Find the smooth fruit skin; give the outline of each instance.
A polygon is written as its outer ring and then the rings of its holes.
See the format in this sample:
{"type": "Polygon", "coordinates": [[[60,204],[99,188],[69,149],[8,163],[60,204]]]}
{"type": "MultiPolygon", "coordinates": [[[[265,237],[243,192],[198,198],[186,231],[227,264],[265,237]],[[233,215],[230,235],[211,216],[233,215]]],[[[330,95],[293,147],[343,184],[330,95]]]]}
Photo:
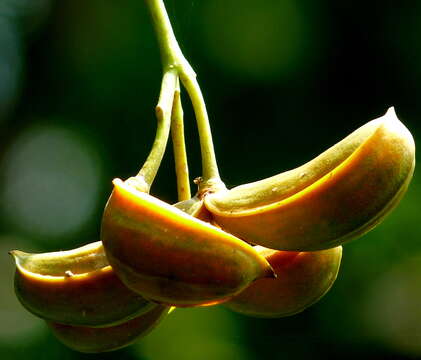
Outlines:
{"type": "Polygon", "coordinates": [[[316,302],[328,292],[336,278],[340,267],[342,252],[342,246],[331,249],[313,252],[298,252],[280,251],[257,247],[259,252],[264,255],[274,269],[277,275],[277,279],[259,279],[242,292],[223,305],[236,312],[255,317],[283,317],[293,315],[302,311],[316,302]]]}
{"type": "Polygon", "coordinates": [[[267,261],[249,245],[227,233],[147,194],[139,191],[119,179],[115,179],[113,192],[105,208],[101,231],[101,237],[109,262],[118,275],[129,288],[156,302],[177,306],[194,306],[225,301],[230,297],[239,292],[256,279],[273,275],[273,271],[267,261]]]}
{"type": "Polygon", "coordinates": [[[106,352],[116,350],[129,345],[145,336],[158,325],[163,318],[167,315],[170,308],[163,306],[156,306],[156,307],[142,315],[122,324],[109,327],[96,328],[77,326],[73,326],[50,322],[46,322],[58,340],[68,347],[74,350],[85,353],[95,353],[106,352]]]}
{"type": "Polygon", "coordinates": [[[278,250],[309,251],[334,247],[360,236],[372,229],[396,206],[406,191],[412,177],[415,165],[415,146],[411,134],[397,118],[394,112],[391,108],[386,115],[367,124],[315,159],[298,168],[262,181],[207,195],[204,200],[207,208],[212,214],[216,223],[223,229],[251,243],[278,250]]]}
{"type": "Polygon", "coordinates": [[[65,324],[91,326],[107,326],[124,322],[150,310],[157,305],[147,300],[140,295],[130,290],[122,283],[108,263],[101,242],[97,242],[73,250],[39,254],[30,254],[19,251],[12,251],[17,267],[15,275],[15,291],[18,298],[24,307],[34,314],[44,319],[65,324]]]}

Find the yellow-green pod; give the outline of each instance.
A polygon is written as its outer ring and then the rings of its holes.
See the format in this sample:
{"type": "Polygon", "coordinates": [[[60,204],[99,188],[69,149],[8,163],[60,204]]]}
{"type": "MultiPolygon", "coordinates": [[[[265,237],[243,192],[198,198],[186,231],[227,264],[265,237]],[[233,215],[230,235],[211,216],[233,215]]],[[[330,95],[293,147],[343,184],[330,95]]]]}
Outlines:
{"type": "Polygon", "coordinates": [[[108,326],[126,321],[150,310],[157,305],[147,300],[139,294],[128,289],[116,275],[106,259],[102,243],[100,241],[72,250],[38,254],[30,254],[19,251],[11,251],[16,263],[15,284],[15,291],[18,298],[24,307],[34,314],[44,319],[65,324],[91,326],[108,326]]]}
{"type": "Polygon", "coordinates": [[[276,279],[261,279],[256,281],[239,294],[223,305],[234,311],[250,316],[261,317],[283,317],[293,315],[302,311],[316,302],[326,294],[333,284],[337,276],[341,262],[342,246],[326,250],[311,252],[296,252],[272,250],[258,246],[257,251],[266,257],[277,275],[276,279]]]}
{"type": "Polygon", "coordinates": [[[274,249],[298,251],[310,251],[334,247],[360,236],[367,232],[380,222],[398,203],[406,191],[412,177],[415,165],[415,146],[411,134],[397,118],[394,112],[391,108],[385,116],[368,123],[328,150],[308,163],[298,168],[264,180],[207,195],[204,200],[207,208],[212,214],[216,223],[227,231],[251,243],[274,249]]]}
{"type": "Polygon", "coordinates": [[[118,325],[107,327],[96,328],[88,327],[66,325],[52,322],[47,322],[57,339],[70,348],[77,351],[85,353],[95,353],[106,352],[116,350],[129,345],[143,337],[153,330],[168,313],[170,308],[163,306],[157,306],[149,311],[133,319],[118,325]]]}
{"type": "Polygon", "coordinates": [[[273,276],[273,271],[267,261],[250,246],[241,240],[168,204],[140,191],[119,179],[115,179],[113,192],[106,206],[103,217],[101,232],[101,237],[109,262],[118,275],[129,288],[155,301],[176,306],[195,306],[221,302],[239,292],[258,278],[273,276]]]}

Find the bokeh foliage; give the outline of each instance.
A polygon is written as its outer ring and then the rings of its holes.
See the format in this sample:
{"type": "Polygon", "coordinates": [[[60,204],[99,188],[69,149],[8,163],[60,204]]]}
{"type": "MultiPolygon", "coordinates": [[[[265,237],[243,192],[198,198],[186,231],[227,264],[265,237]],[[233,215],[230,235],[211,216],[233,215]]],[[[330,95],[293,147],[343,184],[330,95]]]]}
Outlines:
{"type": "MultiPolygon", "coordinates": [[[[31,252],[65,249],[97,240],[101,212],[110,191],[112,177],[125,178],[135,173],[147,155],[155,131],[154,108],[158,95],[161,73],[158,50],[145,6],[141,0],[112,1],[108,0],[0,0],[0,214],[0,278],[3,285],[0,298],[0,357],[7,359],[79,359],[88,358],[65,348],[54,339],[40,320],[27,313],[18,303],[13,293],[13,265],[6,252],[14,247],[31,252]]],[[[399,116],[418,140],[421,134],[421,3],[417,1],[335,1],[165,0],[182,48],[196,70],[206,98],[223,180],[230,186],[263,178],[294,167],[310,159],[367,121],[383,114],[388,107],[394,105],[399,116]]],[[[136,345],[116,353],[97,356],[102,359],[238,359],[251,360],[269,357],[277,359],[410,359],[421,358],[421,204],[421,182],[416,172],[412,185],[399,207],[376,229],[359,240],[345,246],[342,267],[338,280],[324,299],[303,313],[290,318],[270,320],[247,318],[230,312],[220,307],[177,311],[150,335],[136,345]]],[[[169,202],[177,200],[171,151],[169,151],[153,189],[155,195],[169,202]]],[[[199,152],[192,112],[188,100],[184,97],[187,134],[192,177],[200,175],[199,152]]]]}

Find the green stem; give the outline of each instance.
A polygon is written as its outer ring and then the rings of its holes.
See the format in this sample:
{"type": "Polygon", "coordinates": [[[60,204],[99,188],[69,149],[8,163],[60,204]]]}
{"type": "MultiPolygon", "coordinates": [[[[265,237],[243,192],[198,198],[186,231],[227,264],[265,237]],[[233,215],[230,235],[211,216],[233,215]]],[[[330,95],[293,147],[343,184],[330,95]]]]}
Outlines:
{"type": "Polygon", "coordinates": [[[202,165],[203,180],[199,187],[199,191],[204,192],[220,187],[224,186],[221,181],[216,160],[209,121],[204,100],[193,69],[183,55],[173,32],[163,0],[145,0],[151,14],[160,49],[162,62],[164,69],[176,69],[181,81],[186,89],[191,99],[197,122],[201,147],[202,165]]]}
{"type": "Polygon", "coordinates": [[[155,139],[150,153],[144,164],[136,177],[136,180],[143,191],[149,192],[150,187],[154,180],[162,160],[165,150],[168,141],[171,123],[171,117],[174,95],[176,87],[177,77],[176,71],[173,69],[165,71],[162,79],[161,90],[159,100],[156,107],[157,129],[155,139]]]}
{"type": "Polygon", "coordinates": [[[181,68],[180,78],[190,97],[195,114],[199,134],[202,162],[202,181],[199,185],[199,192],[205,192],[209,190],[215,190],[221,187],[225,187],[220,178],[213,142],[209,121],[203,96],[200,89],[199,85],[195,76],[191,76],[181,68]]]}
{"type": "Polygon", "coordinates": [[[167,67],[176,67],[180,60],[184,59],[183,55],[173,32],[169,18],[162,0],[145,0],[147,6],[150,12],[153,24],[161,54],[161,58],[164,69],[167,67]]]}
{"type": "Polygon", "coordinates": [[[191,198],[191,194],[189,178],[189,173],[184,134],[184,129],[183,110],[180,97],[179,79],[177,79],[176,89],[174,94],[174,98],[171,123],[171,131],[175,163],[175,167],[177,182],[178,201],[183,201],[191,198]]]}

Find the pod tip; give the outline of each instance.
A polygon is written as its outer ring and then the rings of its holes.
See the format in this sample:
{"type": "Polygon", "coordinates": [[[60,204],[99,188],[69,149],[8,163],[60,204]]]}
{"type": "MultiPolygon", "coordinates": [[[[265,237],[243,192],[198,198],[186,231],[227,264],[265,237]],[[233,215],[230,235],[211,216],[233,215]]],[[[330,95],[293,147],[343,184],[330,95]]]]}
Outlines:
{"type": "Polygon", "coordinates": [[[12,256],[15,260],[18,259],[22,259],[31,254],[29,254],[25,252],[18,250],[12,250],[7,253],[12,256]]]}
{"type": "Polygon", "coordinates": [[[8,254],[12,256],[16,264],[17,262],[18,264],[18,262],[21,257],[22,256],[20,256],[22,252],[18,250],[10,250],[12,251],[8,251],[8,254]]]}
{"type": "Polygon", "coordinates": [[[118,186],[122,184],[124,182],[119,178],[115,178],[112,180],[112,184],[115,186],[118,186]]]}
{"type": "Polygon", "coordinates": [[[412,134],[410,132],[405,126],[398,118],[394,107],[390,107],[382,118],[384,119],[383,125],[388,129],[389,133],[390,132],[397,136],[406,142],[408,149],[411,149],[411,152],[415,153],[415,145],[412,134]]]}
{"type": "Polygon", "coordinates": [[[11,250],[7,252],[9,253],[8,254],[14,257],[16,257],[19,251],[20,250],[11,250]]]}
{"type": "Polygon", "coordinates": [[[124,184],[135,189],[135,190],[146,193],[149,193],[150,187],[146,181],[145,180],[143,176],[137,175],[138,176],[131,177],[126,180],[123,182],[121,179],[117,178],[113,180],[113,185],[116,187],[121,186],[124,184]]]}
{"type": "Polygon", "coordinates": [[[393,118],[394,119],[398,118],[397,117],[395,109],[392,105],[391,107],[389,107],[384,116],[385,116],[389,119],[393,118]]]}

